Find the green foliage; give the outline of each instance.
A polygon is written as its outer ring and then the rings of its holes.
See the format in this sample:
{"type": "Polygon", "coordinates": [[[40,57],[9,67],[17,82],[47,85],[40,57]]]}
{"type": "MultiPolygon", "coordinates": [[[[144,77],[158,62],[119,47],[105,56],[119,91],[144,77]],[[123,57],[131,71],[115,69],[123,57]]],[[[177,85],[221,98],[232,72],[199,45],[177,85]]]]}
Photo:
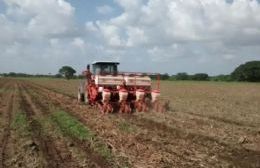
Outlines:
{"type": "Polygon", "coordinates": [[[175,77],[176,80],[189,80],[189,75],[187,73],[183,72],[181,73],[177,73],[175,77]]]}
{"type": "Polygon", "coordinates": [[[59,111],[52,114],[52,119],[58,126],[63,134],[70,136],[77,139],[90,141],[91,143],[91,148],[93,148],[93,150],[97,152],[102,156],[108,160],[112,159],[112,154],[109,148],[101,141],[97,138],[95,136],[92,132],[75,118],[63,111],[59,111]]]}
{"type": "Polygon", "coordinates": [[[68,113],[61,111],[59,111],[52,114],[52,119],[56,122],[63,133],[69,136],[82,140],[89,140],[93,136],[88,128],[87,128],[76,119],[68,114],[68,113]]]}
{"type": "Polygon", "coordinates": [[[164,73],[166,74],[161,74],[160,76],[161,80],[168,80],[170,77],[168,73],[164,73]]]}
{"type": "Polygon", "coordinates": [[[134,130],[129,123],[125,122],[121,122],[121,124],[120,122],[118,126],[121,131],[128,133],[135,131],[134,130]]]}
{"type": "Polygon", "coordinates": [[[62,75],[60,74],[55,74],[54,77],[57,78],[62,78],[62,75]]]}
{"type": "Polygon", "coordinates": [[[108,160],[110,160],[114,157],[113,156],[110,149],[102,142],[100,141],[96,141],[93,145],[93,147],[94,151],[95,151],[100,154],[100,155],[108,160]]]}
{"type": "Polygon", "coordinates": [[[85,76],[83,75],[79,75],[78,74],[77,79],[85,79],[85,76]]]}
{"type": "Polygon", "coordinates": [[[23,77],[21,78],[27,77],[28,78],[35,77],[39,78],[40,76],[40,78],[53,77],[53,75],[49,74],[48,75],[40,74],[33,74],[35,75],[22,73],[8,72],[10,73],[6,73],[0,74],[0,75],[4,77],[23,77]]]}
{"type": "Polygon", "coordinates": [[[192,81],[193,80],[200,81],[205,81],[209,80],[209,78],[208,74],[202,73],[198,73],[196,74],[191,76],[192,81]]]}
{"type": "Polygon", "coordinates": [[[251,62],[246,62],[246,63],[239,66],[232,72],[231,76],[233,80],[240,81],[258,82],[260,82],[260,61],[249,61],[251,62]]]}
{"type": "Polygon", "coordinates": [[[5,77],[31,77],[33,76],[28,74],[22,73],[8,72],[10,73],[7,73],[1,74],[5,77]]]}
{"type": "Polygon", "coordinates": [[[164,74],[153,75],[149,75],[149,77],[153,80],[157,80],[159,75],[161,81],[162,80],[167,80],[171,77],[170,76],[168,73],[164,73],[164,74]]]}
{"type": "Polygon", "coordinates": [[[76,72],[72,67],[68,66],[63,66],[63,67],[59,69],[59,73],[62,75],[64,75],[66,79],[71,79],[74,75],[76,72]]]}
{"type": "Polygon", "coordinates": [[[12,120],[11,128],[17,130],[18,133],[23,136],[28,136],[30,135],[30,131],[29,122],[28,124],[26,116],[23,112],[19,112],[17,113],[16,113],[13,122],[12,120]]]}
{"type": "Polygon", "coordinates": [[[217,75],[219,76],[214,76],[209,79],[212,81],[228,81],[226,82],[232,81],[231,76],[229,75],[217,75]]]}

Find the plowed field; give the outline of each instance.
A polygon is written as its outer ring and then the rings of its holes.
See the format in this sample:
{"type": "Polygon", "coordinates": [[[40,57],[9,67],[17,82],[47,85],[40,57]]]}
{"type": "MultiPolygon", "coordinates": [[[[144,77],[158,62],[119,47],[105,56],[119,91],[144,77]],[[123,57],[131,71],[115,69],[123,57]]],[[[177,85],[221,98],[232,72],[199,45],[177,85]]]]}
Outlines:
{"type": "Polygon", "coordinates": [[[238,83],[188,82],[161,82],[163,99],[170,100],[170,110],[165,113],[148,112],[144,113],[102,115],[94,108],[77,102],[76,96],[79,80],[32,79],[28,80],[4,79],[3,77],[0,81],[0,142],[0,168],[27,167],[44,167],[48,168],[59,167],[73,168],[82,167],[98,167],[102,168],[113,167],[156,168],[189,167],[260,167],[260,84],[238,83]]]}

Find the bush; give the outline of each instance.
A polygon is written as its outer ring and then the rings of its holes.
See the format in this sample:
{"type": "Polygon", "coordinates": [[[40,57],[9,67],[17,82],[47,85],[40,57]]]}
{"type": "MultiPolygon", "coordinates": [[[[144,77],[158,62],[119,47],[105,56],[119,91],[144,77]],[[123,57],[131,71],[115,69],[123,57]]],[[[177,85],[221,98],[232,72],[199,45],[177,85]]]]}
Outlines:
{"type": "Polygon", "coordinates": [[[214,81],[232,81],[231,76],[229,75],[219,75],[217,76],[211,77],[211,80],[214,81]]]}
{"type": "Polygon", "coordinates": [[[202,81],[206,81],[210,79],[209,78],[208,74],[202,73],[198,73],[192,76],[191,77],[192,80],[202,81]]]}
{"type": "Polygon", "coordinates": [[[54,78],[62,78],[62,75],[61,74],[58,74],[54,75],[54,78]]]}
{"type": "Polygon", "coordinates": [[[260,82],[260,61],[251,61],[237,67],[231,74],[232,79],[238,81],[243,81],[256,82],[260,82]]]}
{"type": "Polygon", "coordinates": [[[189,80],[189,75],[188,74],[183,72],[184,73],[177,73],[175,77],[176,80],[189,80]]]}
{"type": "Polygon", "coordinates": [[[168,80],[170,77],[168,73],[163,74],[159,75],[161,76],[161,80],[168,80]]]}

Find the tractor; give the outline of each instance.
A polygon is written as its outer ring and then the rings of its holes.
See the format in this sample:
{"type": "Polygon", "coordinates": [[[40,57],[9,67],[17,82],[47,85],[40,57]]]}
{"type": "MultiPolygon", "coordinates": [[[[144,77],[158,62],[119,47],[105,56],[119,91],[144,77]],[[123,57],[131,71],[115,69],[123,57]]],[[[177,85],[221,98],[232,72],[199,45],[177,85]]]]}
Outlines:
{"type": "Polygon", "coordinates": [[[86,78],[86,80],[80,83],[78,91],[78,101],[83,102],[96,107],[103,113],[110,113],[114,112],[127,113],[131,113],[136,111],[141,112],[145,112],[151,109],[158,111],[165,111],[164,107],[159,103],[160,92],[159,88],[160,82],[160,76],[156,74],[141,73],[129,72],[119,72],[118,69],[119,62],[94,62],[92,65],[92,70],[90,70],[90,65],[88,65],[86,70],[82,73],[86,78]],[[152,81],[149,75],[157,76],[157,88],[152,90],[152,81]]]}

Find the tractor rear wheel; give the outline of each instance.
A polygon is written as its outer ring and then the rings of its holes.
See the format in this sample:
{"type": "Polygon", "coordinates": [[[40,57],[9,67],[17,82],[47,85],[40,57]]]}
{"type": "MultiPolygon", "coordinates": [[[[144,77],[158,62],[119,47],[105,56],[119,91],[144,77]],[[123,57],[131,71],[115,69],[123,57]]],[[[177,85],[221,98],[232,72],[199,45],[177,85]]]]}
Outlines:
{"type": "Polygon", "coordinates": [[[77,95],[78,99],[79,102],[84,102],[85,101],[85,97],[84,93],[82,93],[78,92],[78,97],[77,95]]]}
{"type": "Polygon", "coordinates": [[[87,90],[85,93],[85,100],[84,100],[87,105],[89,102],[89,96],[87,90]]]}
{"type": "Polygon", "coordinates": [[[84,102],[85,100],[84,90],[85,82],[83,81],[81,81],[78,89],[78,94],[77,99],[78,97],[78,102],[84,102]]]}

